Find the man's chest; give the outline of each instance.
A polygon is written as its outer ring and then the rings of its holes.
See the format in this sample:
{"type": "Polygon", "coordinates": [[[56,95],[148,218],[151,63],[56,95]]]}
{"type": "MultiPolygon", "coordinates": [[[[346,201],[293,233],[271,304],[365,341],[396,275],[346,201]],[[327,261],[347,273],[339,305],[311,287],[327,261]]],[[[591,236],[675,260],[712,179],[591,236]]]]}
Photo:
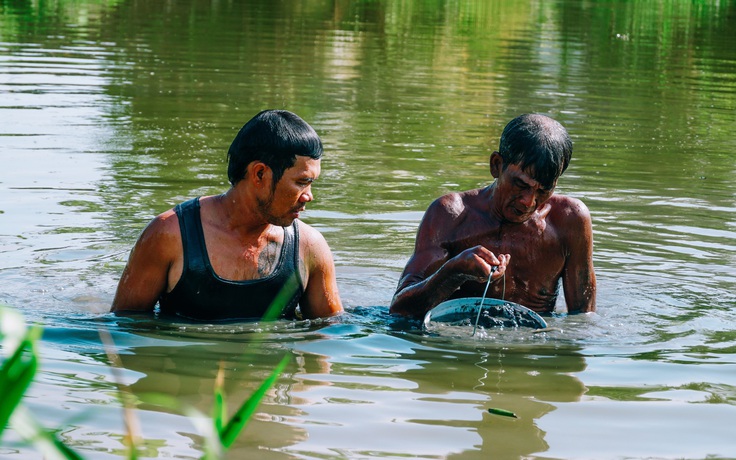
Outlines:
{"type": "Polygon", "coordinates": [[[559,274],[563,267],[566,259],[567,250],[555,227],[544,221],[531,223],[527,225],[501,226],[493,228],[481,225],[466,226],[462,231],[455,233],[444,245],[450,258],[469,248],[480,245],[484,246],[495,254],[507,254],[511,255],[509,271],[536,278],[554,277],[559,274]]]}
{"type": "Polygon", "coordinates": [[[241,239],[235,234],[204,228],[204,248],[198,248],[204,251],[214,272],[221,278],[229,280],[239,281],[263,278],[271,274],[275,269],[280,259],[283,242],[283,235],[271,235],[265,234],[257,238],[241,239]]]}
{"type": "MultiPolygon", "coordinates": [[[[510,300],[540,311],[553,309],[557,293],[557,287],[566,262],[566,252],[560,240],[547,231],[535,235],[523,232],[508,232],[502,235],[492,234],[469,236],[455,242],[449,255],[451,258],[466,248],[482,245],[495,254],[507,254],[511,256],[503,278],[491,284],[487,296],[510,300]]],[[[467,281],[453,296],[458,297],[469,297],[482,295],[484,283],[467,281]]]]}

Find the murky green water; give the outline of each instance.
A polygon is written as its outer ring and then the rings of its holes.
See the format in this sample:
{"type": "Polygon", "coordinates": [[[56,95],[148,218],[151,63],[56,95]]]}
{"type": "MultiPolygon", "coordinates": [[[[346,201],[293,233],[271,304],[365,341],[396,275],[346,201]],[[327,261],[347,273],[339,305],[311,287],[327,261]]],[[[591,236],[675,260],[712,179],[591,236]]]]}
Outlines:
{"type": "MultiPolygon", "coordinates": [[[[25,401],[29,409],[86,458],[121,458],[125,431],[112,375],[96,329],[109,328],[122,356],[124,382],[142,401],[137,412],[147,445],[142,458],[199,458],[203,441],[190,419],[154,404],[148,393],[163,392],[206,413],[210,411],[215,373],[222,361],[233,407],[251,392],[285,353],[295,357],[228,458],[736,458],[732,422],[736,416],[736,183],[736,2],[711,0],[642,2],[404,1],[16,1],[0,1],[0,300],[45,326],[41,373],[25,401]],[[303,219],[321,230],[333,249],[346,315],[329,323],[199,326],[116,319],[106,313],[129,249],[149,218],[192,196],[225,191],[226,149],[242,123],[264,108],[287,108],[304,117],[321,134],[326,150],[315,201],[303,219]],[[450,328],[424,334],[415,323],[390,318],[386,311],[425,207],[440,194],[489,183],[487,160],[506,122],[522,112],[551,114],[567,127],[576,145],[572,165],[559,182],[559,192],[583,199],[593,213],[599,313],[549,320],[563,331],[540,334],[495,330],[477,339],[450,328]],[[487,414],[488,406],[514,410],[517,420],[487,414]]],[[[41,458],[40,453],[6,431],[0,458],[41,458]]]]}

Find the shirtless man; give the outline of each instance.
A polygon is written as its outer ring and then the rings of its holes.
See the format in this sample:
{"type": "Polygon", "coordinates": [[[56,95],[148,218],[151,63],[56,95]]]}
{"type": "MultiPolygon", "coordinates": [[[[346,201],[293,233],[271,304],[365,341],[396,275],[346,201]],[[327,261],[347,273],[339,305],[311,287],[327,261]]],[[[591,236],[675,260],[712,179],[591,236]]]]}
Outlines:
{"type": "Polygon", "coordinates": [[[298,220],[299,215],[313,199],[311,187],[320,174],[320,160],[323,150],[321,141],[311,126],[292,112],[269,110],[260,113],[244,125],[232,143],[228,152],[228,177],[232,186],[224,194],[195,198],[157,216],[145,228],[134,246],[120,280],[111,310],[115,312],[150,312],[159,302],[160,312],[203,321],[253,319],[274,316],[297,317],[297,307],[304,318],[330,317],[342,311],[331,252],[324,238],[318,231],[298,220]]]}
{"type": "Polygon", "coordinates": [[[391,313],[420,318],[429,310],[445,300],[468,297],[481,297],[489,276],[493,279],[486,297],[502,298],[528,307],[538,312],[550,312],[554,310],[561,278],[568,313],[595,311],[596,282],[592,259],[593,240],[591,218],[587,207],[577,199],[553,194],[558,179],[568,166],[572,153],[572,142],[564,128],[555,120],[539,114],[526,114],[513,119],[504,129],[498,150],[490,155],[490,171],[495,181],[487,187],[443,196],[434,201],[427,210],[419,227],[414,251],[405,268],[390,307],[391,313]]]}

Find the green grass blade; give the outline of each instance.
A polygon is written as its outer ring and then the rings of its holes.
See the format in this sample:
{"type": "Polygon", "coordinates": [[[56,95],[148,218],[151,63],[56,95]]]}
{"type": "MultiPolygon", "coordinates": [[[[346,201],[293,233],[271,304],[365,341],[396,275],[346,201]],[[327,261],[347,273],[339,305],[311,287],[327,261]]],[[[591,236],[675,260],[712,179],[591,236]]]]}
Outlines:
{"type": "Polygon", "coordinates": [[[272,302],[267,310],[262,317],[260,321],[272,321],[278,319],[286,305],[298,289],[298,281],[294,273],[284,284],[277,295],[272,302]]]}
{"type": "Polygon", "coordinates": [[[227,410],[224,392],[224,370],[221,362],[221,365],[216,378],[214,393],[213,422],[217,433],[222,433],[227,417],[227,410]]]}
{"type": "Polygon", "coordinates": [[[289,355],[284,357],[271,374],[251,396],[247,399],[220,433],[220,439],[222,443],[226,448],[230,447],[251,418],[258,405],[268,390],[275,382],[283,371],[290,359],[289,355]]]}
{"type": "Polygon", "coordinates": [[[11,356],[5,361],[0,369],[0,413],[0,438],[10,419],[20,403],[25,393],[32,382],[38,367],[38,358],[35,344],[41,334],[40,329],[36,327],[28,331],[26,338],[22,340],[11,356]]]}
{"type": "Polygon", "coordinates": [[[4,361],[0,370],[0,395],[5,395],[10,389],[24,368],[28,366],[30,362],[30,359],[23,360],[24,355],[28,352],[32,353],[31,344],[28,340],[23,340],[15,349],[13,353],[8,359],[4,361]]]}
{"type": "Polygon", "coordinates": [[[8,422],[13,412],[17,407],[26,391],[30,385],[35,375],[38,366],[36,354],[31,351],[31,357],[27,360],[22,360],[22,356],[16,359],[17,356],[27,353],[33,345],[25,340],[15,352],[12,358],[4,363],[2,373],[3,387],[0,393],[0,400],[2,400],[2,404],[0,404],[0,435],[8,422]],[[7,370],[5,364],[9,365],[7,370]]]}
{"type": "Polygon", "coordinates": [[[32,442],[38,449],[42,451],[45,459],[74,460],[83,460],[80,456],[58,439],[56,435],[44,429],[20,403],[23,397],[33,380],[38,369],[38,360],[37,344],[43,333],[42,328],[37,326],[26,328],[22,316],[8,307],[0,305],[0,336],[3,348],[13,350],[12,355],[0,365],[0,437],[9,423],[19,435],[32,442]]]}

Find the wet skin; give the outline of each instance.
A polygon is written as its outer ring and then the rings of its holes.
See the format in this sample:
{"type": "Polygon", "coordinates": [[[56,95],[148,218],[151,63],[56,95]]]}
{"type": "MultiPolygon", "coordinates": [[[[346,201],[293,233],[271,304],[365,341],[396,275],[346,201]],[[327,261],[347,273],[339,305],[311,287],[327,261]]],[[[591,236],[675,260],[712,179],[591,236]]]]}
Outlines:
{"type": "MultiPolygon", "coordinates": [[[[285,170],[283,175],[275,184],[271,168],[258,160],[249,164],[244,178],[222,195],[202,197],[200,201],[200,213],[207,252],[214,271],[220,278],[237,281],[261,278],[271,273],[277,264],[284,237],[283,226],[290,226],[313,198],[311,186],[320,174],[320,161],[298,155],[294,166],[285,170]]],[[[162,293],[171,291],[180,279],[183,269],[182,243],[178,220],[174,210],[170,209],[152,220],[136,242],[120,280],[111,311],[152,311],[162,293]]],[[[332,316],[343,311],[337,288],[332,254],[323,236],[309,225],[300,221],[299,230],[300,275],[306,289],[299,303],[305,317],[310,318],[332,316]]]]}
{"type": "Polygon", "coordinates": [[[562,280],[568,312],[586,312],[595,310],[595,278],[592,262],[592,227],[589,212],[583,203],[576,199],[554,194],[554,187],[545,187],[534,179],[532,172],[523,170],[517,165],[508,165],[505,169],[500,154],[494,152],[490,159],[491,173],[496,180],[488,187],[443,196],[432,203],[424,216],[417,235],[415,251],[407,263],[391,306],[392,313],[421,317],[431,308],[447,299],[481,296],[492,265],[498,265],[498,271],[493,274],[488,296],[513,301],[539,312],[549,312],[555,308],[558,292],[558,282],[562,280]]]}

